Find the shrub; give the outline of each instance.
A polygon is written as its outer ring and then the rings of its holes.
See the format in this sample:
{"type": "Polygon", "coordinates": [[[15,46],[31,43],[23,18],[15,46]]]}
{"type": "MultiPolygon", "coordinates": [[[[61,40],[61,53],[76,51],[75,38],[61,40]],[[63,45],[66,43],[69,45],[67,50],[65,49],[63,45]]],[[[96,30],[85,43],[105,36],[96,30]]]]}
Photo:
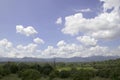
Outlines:
{"type": "Polygon", "coordinates": [[[59,77],[62,78],[68,78],[70,76],[70,72],[65,70],[59,72],[59,77]]]}
{"type": "Polygon", "coordinates": [[[21,78],[24,80],[36,80],[40,78],[40,72],[36,70],[32,69],[28,69],[23,71],[19,74],[21,74],[21,78]]]}
{"type": "Polygon", "coordinates": [[[51,65],[47,64],[42,67],[42,72],[44,75],[48,75],[53,71],[53,67],[51,65]]]}

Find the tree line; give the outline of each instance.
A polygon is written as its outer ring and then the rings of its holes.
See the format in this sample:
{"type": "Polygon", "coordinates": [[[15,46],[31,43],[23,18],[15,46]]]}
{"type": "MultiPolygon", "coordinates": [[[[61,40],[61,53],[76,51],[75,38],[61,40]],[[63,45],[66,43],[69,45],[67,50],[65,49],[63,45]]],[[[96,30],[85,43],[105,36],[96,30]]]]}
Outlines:
{"type": "Polygon", "coordinates": [[[48,78],[50,80],[54,80],[56,78],[64,79],[81,80],[91,80],[95,78],[95,77],[104,78],[108,80],[108,79],[113,80],[120,80],[120,59],[116,59],[118,60],[113,60],[98,62],[79,63],[56,63],[56,66],[53,65],[49,63],[43,64],[45,65],[42,65],[38,63],[32,63],[34,64],[28,63],[24,63],[8,62],[0,65],[0,78],[1,78],[10,74],[17,74],[19,78],[21,78],[23,80],[37,80],[41,78],[42,77],[48,78]],[[66,67],[66,65],[72,69],[68,70],[60,70],[56,67],[66,67]],[[88,68],[91,67],[93,68],[88,68]]]}

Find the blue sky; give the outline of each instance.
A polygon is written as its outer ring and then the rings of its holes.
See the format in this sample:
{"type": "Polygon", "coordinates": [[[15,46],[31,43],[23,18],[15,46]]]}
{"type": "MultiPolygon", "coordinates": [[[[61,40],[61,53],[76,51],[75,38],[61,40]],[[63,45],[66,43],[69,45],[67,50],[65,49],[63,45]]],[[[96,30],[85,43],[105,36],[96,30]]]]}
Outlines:
{"type": "Polygon", "coordinates": [[[0,0],[0,45],[1,51],[0,56],[3,57],[72,57],[76,56],[85,57],[98,55],[107,56],[119,56],[120,44],[120,35],[119,37],[120,31],[119,33],[120,27],[120,5],[118,4],[120,0],[90,0],[75,0],[77,1],[69,0],[35,0],[37,1],[31,0],[11,0],[13,1],[7,0],[0,0]]]}

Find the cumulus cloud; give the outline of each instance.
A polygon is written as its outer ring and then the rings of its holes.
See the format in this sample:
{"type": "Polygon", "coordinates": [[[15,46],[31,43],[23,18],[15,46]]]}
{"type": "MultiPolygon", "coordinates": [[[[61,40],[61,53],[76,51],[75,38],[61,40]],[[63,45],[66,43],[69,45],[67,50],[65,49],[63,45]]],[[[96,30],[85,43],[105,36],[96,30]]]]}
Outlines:
{"type": "Polygon", "coordinates": [[[54,56],[58,54],[56,54],[57,50],[52,46],[48,46],[46,49],[41,52],[43,57],[47,58],[56,57],[54,56]]]}
{"type": "Polygon", "coordinates": [[[109,48],[108,47],[104,47],[97,45],[97,46],[89,48],[89,50],[87,51],[91,51],[87,53],[90,53],[91,55],[89,56],[110,56],[109,52],[109,48]]]}
{"type": "Polygon", "coordinates": [[[97,44],[97,40],[94,40],[96,39],[89,37],[91,36],[80,36],[76,38],[76,39],[82,43],[87,46],[93,46],[97,44]]]}
{"type": "Polygon", "coordinates": [[[120,0],[101,0],[99,1],[104,2],[103,6],[105,12],[106,11],[109,9],[116,8],[113,10],[119,10],[120,8],[120,0]]]}
{"type": "Polygon", "coordinates": [[[63,40],[62,40],[58,42],[57,45],[59,47],[67,45],[65,44],[67,43],[63,40]]]}
{"type": "Polygon", "coordinates": [[[21,44],[16,46],[16,47],[12,45],[14,44],[6,39],[2,39],[1,41],[0,39],[0,57],[21,57],[19,58],[24,57],[35,57],[36,55],[34,54],[38,51],[37,50],[38,45],[37,44],[29,43],[29,44],[25,46],[21,45],[21,44]]]}
{"type": "Polygon", "coordinates": [[[27,45],[21,45],[23,44],[18,45],[14,48],[14,50],[15,48],[14,53],[16,53],[16,56],[14,56],[19,58],[28,57],[33,57],[37,56],[36,53],[37,53],[37,49],[38,45],[36,44],[30,43],[27,45]]]}
{"type": "Polygon", "coordinates": [[[120,46],[118,46],[118,49],[120,49],[120,46]]]}
{"type": "Polygon", "coordinates": [[[13,42],[11,42],[6,39],[2,39],[1,41],[0,39],[0,56],[3,57],[17,57],[21,58],[26,57],[31,57],[46,58],[58,57],[62,57],[66,58],[78,56],[76,57],[82,57],[97,56],[120,56],[119,52],[120,50],[119,46],[117,49],[109,49],[108,47],[104,46],[95,45],[95,46],[88,47],[73,43],[69,43],[69,44],[66,42],[62,40],[57,43],[56,45],[57,45],[56,47],[50,46],[49,45],[46,49],[42,50],[38,49],[38,45],[33,43],[29,43],[28,45],[21,45],[23,44],[17,45],[15,48],[12,43],[13,42]]]}
{"type": "Polygon", "coordinates": [[[37,37],[37,39],[36,37],[33,41],[38,44],[44,44],[45,43],[44,40],[41,39],[37,37]]]}
{"type": "Polygon", "coordinates": [[[106,11],[93,18],[88,19],[82,16],[84,15],[81,13],[76,13],[76,14],[65,17],[65,26],[62,30],[63,33],[65,34],[69,34],[74,36],[75,35],[79,35],[80,33],[87,34],[87,35],[100,39],[98,38],[107,39],[111,39],[120,37],[119,33],[120,35],[120,9],[119,10],[118,6],[120,7],[120,4],[116,4],[120,1],[118,0],[100,0],[105,2],[103,4],[104,9],[107,9],[105,10],[106,11]],[[108,9],[111,9],[112,6],[112,8],[114,8],[109,14],[106,10],[108,9]],[[117,3],[113,5],[111,1],[114,1],[114,3],[117,3]],[[104,6],[107,5],[108,5],[108,3],[110,7],[104,6]]]}
{"type": "Polygon", "coordinates": [[[2,39],[0,42],[0,47],[3,47],[7,49],[12,48],[13,44],[6,39],[2,39]]]}
{"type": "MultiPolygon", "coordinates": [[[[40,53],[42,53],[42,56],[51,58],[52,57],[64,57],[65,58],[74,57],[78,56],[76,57],[83,57],[98,56],[111,56],[111,51],[113,51],[108,48],[108,47],[96,45],[94,46],[88,47],[77,44],[71,43],[69,44],[62,40],[58,42],[57,45],[59,44],[63,44],[61,45],[56,47],[50,46],[49,46],[44,50],[40,53]]],[[[116,55],[117,54],[112,54],[112,56],[116,55]]],[[[118,53],[117,55],[119,55],[118,53]]]]}
{"type": "MultiPolygon", "coordinates": [[[[76,35],[79,37],[75,38],[83,44],[68,43],[63,40],[58,41],[58,42],[55,47],[50,45],[46,48],[44,50],[38,49],[38,44],[44,44],[44,41],[38,37],[34,39],[33,40],[34,43],[30,43],[27,45],[23,45],[21,44],[16,46],[11,42],[9,40],[5,39],[0,40],[0,56],[3,57],[38,57],[42,58],[47,57],[45,58],[56,57],[66,57],[64,58],[72,57],[76,57],[74,56],[80,57],[99,56],[120,56],[119,51],[120,53],[120,46],[119,46],[116,48],[112,49],[106,46],[101,46],[98,44],[96,43],[100,40],[98,39],[111,39],[120,37],[120,4],[120,0],[101,0],[99,1],[104,2],[102,8],[103,6],[103,12],[93,18],[88,19],[88,18],[83,17],[83,14],[81,13],[80,12],[73,15],[67,16],[65,18],[65,25],[62,31],[65,34],[69,34],[76,37],[76,35]],[[109,9],[112,9],[111,12],[108,12],[109,9]],[[79,36],[82,35],[84,36],[79,36]]],[[[31,26],[26,27],[26,28],[21,25],[17,25],[16,28],[16,32],[27,36],[29,36],[39,33],[31,26]]],[[[57,19],[56,24],[62,24],[62,19],[61,17],[57,19]]],[[[90,11],[88,10],[82,10],[82,12],[90,11]]]]}
{"type": "Polygon", "coordinates": [[[13,43],[7,40],[8,39],[3,39],[1,40],[0,41],[0,56],[3,57],[15,57],[16,55],[15,50],[13,46],[13,43]]]}
{"type": "Polygon", "coordinates": [[[31,53],[35,52],[37,48],[37,44],[29,43],[31,44],[26,45],[28,46],[19,45],[18,44],[17,49],[19,49],[19,51],[25,51],[31,53]]]}
{"type": "MultiPolygon", "coordinates": [[[[65,57],[63,58],[76,57],[76,56],[79,57],[84,57],[97,56],[116,56],[115,52],[114,55],[111,51],[113,51],[108,48],[108,47],[96,45],[97,46],[87,47],[80,45],[72,43],[70,44],[66,43],[64,46],[60,46],[55,48],[56,47],[50,46],[49,45],[47,49],[46,47],[46,49],[42,51],[42,55],[45,57],[50,57],[48,58],[53,57],[65,57]],[[112,55],[110,54],[112,53],[112,55]]],[[[117,56],[119,55],[120,56],[118,53],[117,56]]]]}
{"type": "Polygon", "coordinates": [[[56,22],[56,24],[62,24],[62,19],[63,18],[59,17],[56,22]]]}
{"type": "Polygon", "coordinates": [[[79,10],[75,9],[75,12],[89,12],[93,11],[89,8],[85,8],[87,9],[83,9],[79,10]]]}
{"type": "Polygon", "coordinates": [[[27,36],[30,36],[38,33],[32,26],[28,26],[25,28],[21,25],[17,25],[16,28],[16,32],[27,36]]]}
{"type": "MultiPolygon", "coordinates": [[[[52,46],[48,46],[48,48],[46,48],[46,49],[42,51],[42,55],[46,56],[47,57],[63,57],[67,58],[77,56],[76,54],[77,52],[81,53],[79,52],[82,48],[83,50],[82,46],[78,45],[78,46],[75,44],[65,44],[63,45],[57,46],[56,48],[52,46]]],[[[59,43],[62,41],[57,42],[59,43]]],[[[66,42],[65,41],[65,43],[66,43],[66,42]]]]}

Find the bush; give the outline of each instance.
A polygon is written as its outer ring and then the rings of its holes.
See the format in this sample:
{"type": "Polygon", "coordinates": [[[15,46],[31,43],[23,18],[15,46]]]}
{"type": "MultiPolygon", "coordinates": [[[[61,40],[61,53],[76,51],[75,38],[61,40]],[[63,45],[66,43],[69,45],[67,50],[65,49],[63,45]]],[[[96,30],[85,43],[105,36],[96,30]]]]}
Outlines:
{"type": "Polygon", "coordinates": [[[53,71],[53,67],[51,65],[47,64],[42,67],[42,72],[44,75],[48,75],[53,71]]]}
{"type": "Polygon", "coordinates": [[[3,77],[0,73],[0,79],[3,77]]]}
{"type": "Polygon", "coordinates": [[[42,69],[42,67],[38,64],[35,64],[31,65],[31,68],[39,71],[40,73],[42,69]]]}
{"type": "Polygon", "coordinates": [[[32,69],[28,69],[26,70],[25,70],[20,73],[22,80],[36,80],[40,78],[40,72],[36,70],[32,69]]]}
{"type": "Polygon", "coordinates": [[[49,79],[52,80],[54,78],[58,77],[59,75],[59,71],[55,71],[57,70],[53,71],[49,74],[49,79]]]}
{"type": "Polygon", "coordinates": [[[18,66],[18,71],[21,71],[26,69],[30,69],[30,66],[27,64],[23,63],[19,63],[18,66]]]}
{"type": "Polygon", "coordinates": [[[59,77],[62,78],[68,78],[70,76],[70,72],[68,71],[62,70],[64,71],[60,71],[59,73],[59,77]]]}
{"type": "Polygon", "coordinates": [[[94,71],[85,69],[82,69],[80,70],[75,73],[74,72],[73,79],[74,80],[90,80],[93,76],[94,78],[94,71]]]}

